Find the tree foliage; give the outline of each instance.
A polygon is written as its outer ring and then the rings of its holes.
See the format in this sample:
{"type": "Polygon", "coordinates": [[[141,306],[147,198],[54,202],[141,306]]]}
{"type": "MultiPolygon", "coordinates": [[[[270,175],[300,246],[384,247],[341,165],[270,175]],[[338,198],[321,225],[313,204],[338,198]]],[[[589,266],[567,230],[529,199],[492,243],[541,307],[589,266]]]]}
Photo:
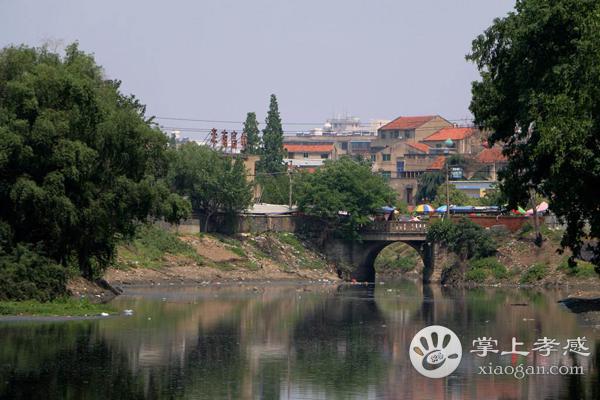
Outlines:
{"type": "Polygon", "coordinates": [[[359,228],[370,221],[370,217],[382,206],[394,204],[395,200],[395,193],[381,176],[372,173],[369,162],[360,162],[347,157],[334,161],[326,161],[323,167],[311,174],[307,174],[300,185],[298,196],[298,205],[300,209],[308,214],[318,216],[329,221],[334,230],[345,236],[355,236],[359,228]]]}
{"type": "Polygon", "coordinates": [[[92,56],[82,53],[74,43],[67,47],[64,58],[43,48],[9,47],[0,51],[0,205],[0,222],[6,227],[1,231],[0,266],[6,282],[24,270],[42,269],[42,259],[50,260],[46,271],[57,270],[53,266],[79,268],[86,277],[96,277],[113,259],[116,243],[120,236],[133,234],[137,223],[146,220],[149,215],[166,215],[171,222],[185,215],[186,202],[172,194],[163,178],[167,169],[167,138],[145,115],[145,107],[133,96],[125,96],[119,91],[120,81],[105,80],[101,67],[96,64],[92,56]]]}
{"type": "Polygon", "coordinates": [[[438,187],[445,182],[445,176],[440,172],[424,172],[418,179],[417,202],[429,202],[436,198],[437,194],[438,187]]]}
{"type": "Polygon", "coordinates": [[[448,250],[456,254],[462,262],[475,258],[482,258],[490,256],[496,252],[497,248],[496,244],[489,233],[480,226],[468,219],[463,217],[457,222],[446,219],[440,219],[430,222],[427,235],[427,241],[437,242],[446,246],[448,250]]]}
{"type": "Polygon", "coordinates": [[[243,150],[244,153],[251,154],[258,154],[260,150],[260,140],[258,124],[255,112],[248,112],[244,124],[244,132],[246,133],[247,141],[246,147],[243,150]]]}
{"type": "Polygon", "coordinates": [[[285,167],[283,164],[284,153],[283,142],[283,131],[276,95],[271,94],[269,110],[266,119],[266,124],[262,138],[263,145],[261,159],[259,164],[261,172],[271,173],[275,173],[283,171],[285,167]]]}
{"type": "MultiPolygon", "coordinates": [[[[473,205],[477,205],[478,203],[477,199],[471,198],[466,194],[458,189],[453,184],[449,184],[448,190],[449,198],[450,205],[464,206],[473,205]]],[[[432,203],[435,208],[439,207],[447,204],[446,188],[446,184],[444,183],[439,186],[436,192],[436,196],[432,203]]]]}
{"type": "Polygon", "coordinates": [[[600,236],[600,119],[600,2],[593,0],[518,0],[516,10],[498,20],[473,42],[472,51],[468,58],[477,64],[482,80],[473,83],[471,109],[479,126],[493,131],[489,139],[491,143],[502,143],[509,160],[508,167],[501,173],[502,189],[508,196],[510,205],[525,204],[528,198],[528,188],[532,187],[549,200],[551,210],[568,225],[561,245],[570,247],[576,255],[580,252],[584,239],[595,239],[595,263],[600,266],[600,248],[597,240],[600,236]],[[588,233],[584,228],[587,222],[591,228],[588,233]]]}
{"type": "Polygon", "coordinates": [[[252,201],[252,186],[246,178],[246,171],[242,157],[233,159],[207,147],[191,142],[179,147],[174,154],[169,171],[169,180],[176,191],[190,199],[194,211],[203,215],[205,228],[209,227],[212,215],[219,212],[232,215],[248,207],[252,201]]]}

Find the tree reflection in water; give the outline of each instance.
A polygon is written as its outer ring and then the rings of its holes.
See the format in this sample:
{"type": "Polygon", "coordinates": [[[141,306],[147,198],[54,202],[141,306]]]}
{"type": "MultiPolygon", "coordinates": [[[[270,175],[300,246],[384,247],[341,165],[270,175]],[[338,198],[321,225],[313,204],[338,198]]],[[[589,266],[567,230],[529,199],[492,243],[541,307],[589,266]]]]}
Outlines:
{"type": "Polygon", "coordinates": [[[103,398],[196,398],[200,399],[353,398],[482,398],[600,398],[600,348],[597,326],[599,320],[574,315],[557,305],[555,301],[565,295],[559,291],[540,291],[509,289],[456,289],[399,282],[391,284],[363,286],[318,286],[273,285],[257,288],[231,286],[155,291],[137,291],[116,300],[117,307],[135,309],[134,316],[85,321],[55,322],[0,322],[0,398],[103,398]],[[457,371],[447,379],[433,380],[422,377],[409,365],[408,346],[416,331],[431,323],[447,326],[458,334],[463,344],[463,359],[457,371]],[[472,339],[484,335],[497,337],[501,348],[513,335],[530,346],[540,335],[559,339],[586,336],[593,355],[576,358],[559,354],[549,358],[534,356],[516,359],[493,357],[480,359],[468,353],[472,339]],[[585,376],[539,376],[518,380],[508,376],[493,377],[476,375],[477,367],[492,361],[507,365],[518,361],[528,365],[580,363],[586,370],[585,376]]]}

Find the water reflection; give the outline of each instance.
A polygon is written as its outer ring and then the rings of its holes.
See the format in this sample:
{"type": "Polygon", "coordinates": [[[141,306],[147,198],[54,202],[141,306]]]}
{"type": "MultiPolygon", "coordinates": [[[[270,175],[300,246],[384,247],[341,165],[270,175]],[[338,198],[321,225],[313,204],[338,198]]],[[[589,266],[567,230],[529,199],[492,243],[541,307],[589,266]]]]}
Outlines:
{"type": "Polygon", "coordinates": [[[456,289],[399,282],[392,284],[369,286],[298,286],[289,284],[258,287],[239,286],[132,291],[114,302],[119,308],[136,310],[134,315],[92,321],[48,322],[0,322],[0,398],[92,398],[297,399],[391,399],[464,398],[479,399],[600,398],[600,318],[592,315],[580,316],[571,314],[555,302],[565,293],[510,289],[456,289]],[[407,352],[410,341],[417,331],[429,324],[444,325],[455,331],[463,342],[464,356],[459,368],[449,378],[434,380],[420,376],[411,366],[407,352]],[[479,358],[469,353],[472,340],[481,336],[492,336],[499,341],[498,348],[509,350],[513,335],[530,348],[536,339],[546,336],[562,341],[585,335],[592,353],[589,357],[562,356],[562,351],[547,358],[533,353],[526,357],[496,356],[479,358]],[[585,376],[531,376],[519,381],[511,376],[486,376],[477,374],[478,367],[491,362],[504,365],[582,365],[585,376]]]}

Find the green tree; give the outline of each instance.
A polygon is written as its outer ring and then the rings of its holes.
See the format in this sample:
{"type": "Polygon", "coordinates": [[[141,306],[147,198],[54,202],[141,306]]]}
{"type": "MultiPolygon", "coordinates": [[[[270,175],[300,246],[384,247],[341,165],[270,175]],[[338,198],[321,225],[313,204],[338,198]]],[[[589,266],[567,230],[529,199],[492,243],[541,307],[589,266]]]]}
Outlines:
{"type": "Polygon", "coordinates": [[[284,151],[283,144],[283,131],[276,95],[271,94],[269,110],[266,119],[266,124],[262,138],[263,146],[260,163],[260,170],[269,173],[273,173],[282,172],[285,167],[283,164],[284,151]]]}
{"type": "Polygon", "coordinates": [[[204,217],[204,230],[210,229],[211,218],[218,212],[231,216],[247,208],[252,203],[252,186],[246,178],[246,171],[242,158],[233,159],[207,147],[191,142],[179,147],[174,155],[169,172],[169,180],[176,191],[190,199],[193,210],[204,217]]]}
{"type": "Polygon", "coordinates": [[[335,161],[326,161],[323,167],[311,174],[307,174],[300,185],[298,196],[298,205],[301,210],[308,214],[320,217],[328,221],[332,230],[347,237],[356,237],[360,227],[370,221],[370,217],[382,206],[394,204],[396,195],[382,177],[371,172],[370,163],[365,161],[359,162],[349,157],[344,157],[335,161]]]}
{"type": "Polygon", "coordinates": [[[440,172],[424,172],[418,179],[417,202],[429,202],[436,198],[437,194],[438,187],[445,182],[445,176],[440,172]]]}
{"type": "Polygon", "coordinates": [[[427,240],[445,245],[450,251],[456,254],[463,263],[468,260],[475,258],[482,258],[490,256],[496,253],[497,248],[496,244],[489,233],[484,229],[467,218],[462,217],[458,222],[446,219],[439,219],[430,223],[427,235],[427,240]]]}
{"type": "Polygon", "coordinates": [[[531,197],[530,188],[550,200],[550,208],[568,226],[560,244],[572,249],[575,256],[579,254],[585,239],[591,239],[597,270],[600,274],[600,203],[598,199],[600,195],[600,83],[600,2],[593,0],[518,0],[515,11],[500,19],[496,19],[491,27],[474,40],[471,53],[466,57],[477,65],[482,79],[473,83],[471,109],[478,125],[493,132],[489,138],[490,144],[502,143],[510,163],[501,173],[502,191],[506,193],[511,207],[527,203],[531,197]],[[589,232],[584,229],[587,222],[590,227],[589,232]]]}
{"type": "MultiPolygon", "coordinates": [[[[76,44],[69,45],[63,57],[44,48],[8,47],[0,51],[0,205],[0,224],[4,225],[0,252],[5,262],[0,262],[0,274],[4,275],[4,281],[29,279],[30,284],[42,291],[43,285],[33,274],[48,260],[46,271],[69,267],[80,270],[87,278],[97,277],[112,262],[119,237],[133,234],[138,223],[146,220],[149,215],[159,216],[167,214],[169,220],[174,222],[185,214],[186,202],[171,193],[164,179],[167,168],[167,138],[145,115],[145,107],[133,96],[125,96],[119,91],[120,81],[105,80],[101,67],[96,64],[92,56],[82,53],[76,44]]],[[[36,289],[21,292],[30,296],[36,289]]],[[[49,290],[51,298],[58,290],[49,290]]],[[[58,277],[59,286],[65,281],[58,277]]]]}
{"type": "Polygon", "coordinates": [[[246,147],[243,150],[244,153],[251,154],[258,154],[260,147],[260,141],[258,123],[256,117],[256,113],[252,112],[248,112],[246,119],[244,123],[244,132],[246,133],[247,141],[246,147]]]}

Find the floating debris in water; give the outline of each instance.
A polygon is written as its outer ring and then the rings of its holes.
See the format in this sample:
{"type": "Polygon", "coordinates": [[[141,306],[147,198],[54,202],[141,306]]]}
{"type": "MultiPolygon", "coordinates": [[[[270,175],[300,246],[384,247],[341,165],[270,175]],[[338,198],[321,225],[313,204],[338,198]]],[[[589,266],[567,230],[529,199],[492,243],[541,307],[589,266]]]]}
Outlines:
{"type": "Polygon", "coordinates": [[[127,309],[123,311],[124,316],[125,315],[129,315],[127,316],[133,315],[133,310],[129,309],[127,309]]]}
{"type": "Polygon", "coordinates": [[[109,316],[109,314],[105,312],[102,312],[100,315],[100,316],[105,317],[109,316]]]}

